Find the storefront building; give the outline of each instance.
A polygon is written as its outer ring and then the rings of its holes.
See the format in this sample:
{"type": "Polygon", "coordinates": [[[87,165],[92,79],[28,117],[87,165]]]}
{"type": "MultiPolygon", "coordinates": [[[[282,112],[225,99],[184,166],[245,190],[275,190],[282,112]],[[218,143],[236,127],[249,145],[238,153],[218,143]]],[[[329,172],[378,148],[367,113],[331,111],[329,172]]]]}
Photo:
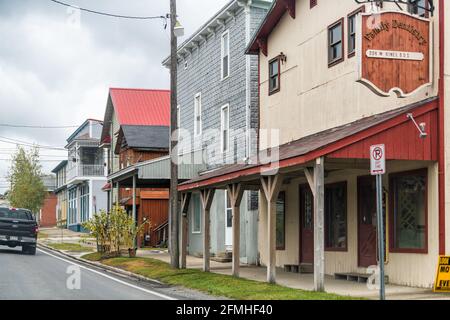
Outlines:
{"type": "MultiPolygon", "coordinates": [[[[258,237],[260,264],[267,266],[267,281],[276,282],[276,266],[303,273],[314,273],[315,290],[323,290],[326,286],[325,275],[333,276],[352,273],[365,274],[377,263],[375,180],[369,173],[369,150],[371,145],[383,143],[386,147],[387,171],[383,178],[386,237],[386,273],[390,283],[428,288],[432,286],[439,254],[445,254],[450,244],[448,229],[449,190],[445,152],[449,150],[445,113],[446,74],[444,21],[447,14],[443,8],[443,1],[419,1],[413,5],[402,5],[402,12],[393,2],[358,4],[354,0],[334,1],[279,0],[274,3],[247,51],[259,56],[260,122],[259,157],[245,163],[239,163],[180,185],[180,191],[187,193],[200,190],[205,195],[212,190],[227,188],[236,194],[233,217],[239,217],[240,190],[259,190],[259,224],[258,237]],[[268,149],[265,135],[272,135],[270,162],[262,160],[268,149]]],[[[239,275],[239,264],[233,263],[234,274],[239,275]]],[[[234,240],[239,241],[237,231],[234,240]]]]}

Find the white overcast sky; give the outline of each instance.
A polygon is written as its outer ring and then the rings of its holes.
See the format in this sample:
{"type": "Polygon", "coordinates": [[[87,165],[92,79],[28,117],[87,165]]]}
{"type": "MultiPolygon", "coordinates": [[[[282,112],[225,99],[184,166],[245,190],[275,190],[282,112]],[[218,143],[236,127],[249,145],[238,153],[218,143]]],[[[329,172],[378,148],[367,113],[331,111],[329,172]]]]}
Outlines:
{"type": "MultiPolygon", "coordinates": [[[[65,126],[78,125],[88,118],[103,119],[109,87],[169,88],[169,71],[161,66],[161,62],[169,53],[169,32],[163,29],[163,22],[159,20],[145,21],[110,18],[81,12],[79,25],[73,11],[48,0],[0,0],[0,124],[36,125],[43,126],[65,126]]],[[[123,15],[150,16],[166,14],[169,10],[169,0],[61,0],[76,6],[123,15]]],[[[230,0],[178,0],[178,14],[187,36],[194,32],[230,0]]],[[[66,139],[73,129],[46,129],[12,128],[0,126],[0,140],[5,137],[42,145],[64,147],[66,139]]],[[[5,160],[10,158],[16,145],[0,142],[0,193],[5,191],[7,173],[10,162],[5,160]]],[[[63,159],[66,153],[48,150],[41,150],[43,160],[63,159]]],[[[44,172],[49,172],[58,162],[42,161],[44,172]]]]}

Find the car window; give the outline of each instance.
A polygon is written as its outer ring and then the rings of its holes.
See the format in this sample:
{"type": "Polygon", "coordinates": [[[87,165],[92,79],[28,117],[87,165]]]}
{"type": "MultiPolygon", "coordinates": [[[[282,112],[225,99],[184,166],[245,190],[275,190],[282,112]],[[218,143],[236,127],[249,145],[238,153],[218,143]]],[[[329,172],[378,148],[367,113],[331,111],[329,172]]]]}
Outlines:
{"type": "Polygon", "coordinates": [[[33,216],[30,211],[25,210],[21,209],[0,208],[0,218],[5,218],[23,220],[33,220],[33,216]]]}

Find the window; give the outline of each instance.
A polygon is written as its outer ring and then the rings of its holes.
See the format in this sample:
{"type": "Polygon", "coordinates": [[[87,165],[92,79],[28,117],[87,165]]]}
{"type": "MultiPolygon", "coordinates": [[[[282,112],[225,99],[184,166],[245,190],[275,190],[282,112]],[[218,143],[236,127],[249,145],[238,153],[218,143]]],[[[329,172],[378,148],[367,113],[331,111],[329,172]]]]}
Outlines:
{"type": "Polygon", "coordinates": [[[329,67],[333,66],[343,61],[344,57],[343,34],[343,18],[332,25],[328,29],[328,61],[329,67]]]}
{"type": "Polygon", "coordinates": [[[285,210],[286,196],[284,191],[280,192],[277,200],[276,207],[276,246],[277,250],[285,250],[285,210]]]}
{"type": "Polygon", "coordinates": [[[402,173],[391,175],[390,196],[391,206],[391,251],[398,252],[408,252],[427,253],[427,170],[421,170],[419,171],[402,173]]]}
{"type": "Polygon", "coordinates": [[[221,112],[221,148],[222,152],[224,152],[228,151],[229,147],[229,105],[226,105],[222,107],[221,112]]]}
{"type": "Polygon", "coordinates": [[[356,48],[356,18],[359,13],[364,12],[364,7],[362,7],[348,15],[348,56],[352,58],[355,54],[356,48]]]}
{"type": "Polygon", "coordinates": [[[78,189],[74,188],[70,190],[69,191],[69,201],[68,220],[68,224],[75,224],[77,220],[76,216],[77,214],[77,190],[78,189]]]}
{"type": "Polygon", "coordinates": [[[200,197],[198,194],[193,194],[192,197],[193,208],[192,215],[193,213],[192,226],[192,233],[201,233],[201,217],[202,211],[200,197]]]}
{"type": "Polygon", "coordinates": [[[227,30],[222,34],[221,49],[221,78],[224,79],[228,77],[230,73],[230,42],[229,31],[227,30]]]}
{"type": "Polygon", "coordinates": [[[276,57],[269,62],[269,95],[273,94],[279,91],[280,89],[280,57],[276,57]]]}
{"type": "Polygon", "coordinates": [[[84,222],[88,220],[89,218],[89,187],[88,185],[84,185],[80,187],[80,222],[84,222]]]}
{"type": "Polygon", "coordinates": [[[202,131],[202,114],[201,116],[202,110],[201,93],[199,93],[195,96],[194,103],[194,118],[195,116],[194,123],[194,130],[195,136],[201,135],[202,131]]]}
{"type": "Polygon", "coordinates": [[[339,183],[327,185],[325,189],[325,246],[328,251],[347,251],[347,186],[345,182],[343,183],[339,183]]]}
{"type": "Polygon", "coordinates": [[[417,16],[424,17],[428,17],[428,13],[426,9],[428,9],[428,1],[424,0],[410,0],[410,4],[408,4],[408,11],[412,14],[419,15],[417,16]]]}
{"type": "Polygon", "coordinates": [[[228,191],[226,191],[225,194],[225,202],[226,224],[226,228],[231,228],[232,226],[232,210],[231,201],[228,195],[228,191]]]}

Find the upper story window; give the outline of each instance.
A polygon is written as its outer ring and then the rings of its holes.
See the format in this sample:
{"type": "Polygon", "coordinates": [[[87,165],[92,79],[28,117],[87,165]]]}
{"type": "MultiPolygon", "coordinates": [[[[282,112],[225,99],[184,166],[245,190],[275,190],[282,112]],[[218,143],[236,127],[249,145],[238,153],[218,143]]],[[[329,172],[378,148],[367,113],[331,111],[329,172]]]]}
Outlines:
{"type": "Polygon", "coordinates": [[[343,61],[344,57],[344,53],[343,36],[344,38],[343,29],[343,18],[328,27],[328,63],[330,67],[338,63],[343,61]]]}
{"type": "Polygon", "coordinates": [[[221,110],[221,148],[222,152],[224,152],[228,151],[229,147],[229,106],[228,104],[224,106],[223,106],[221,110]]]}
{"type": "Polygon", "coordinates": [[[221,78],[224,79],[228,77],[230,73],[230,42],[229,31],[227,30],[222,34],[221,47],[221,78]]]}
{"type": "Polygon", "coordinates": [[[195,96],[194,101],[194,130],[195,136],[201,135],[202,131],[202,110],[201,93],[199,93],[195,96]]]}
{"type": "Polygon", "coordinates": [[[273,94],[279,91],[280,89],[280,57],[277,57],[269,61],[269,95],[273,94]]]}
{"type": "Polygon", "coordinates": [[[364,12],[364,7],[361,7],[361,8],[353,12],[348,15],[348,56],[351,57],[355,55],[356,49],[356,18],[359,13],[364,12]]]}
{"type": "Polygon", "coordinates": [[[428,17],[428,13],[426,9],[428,8],[428,1],[424,0],[411,0],[410,3],[409,5],[408,3],[408,11],[412,14],[419,15],[417,16],[424,17],[428,17]]]}

